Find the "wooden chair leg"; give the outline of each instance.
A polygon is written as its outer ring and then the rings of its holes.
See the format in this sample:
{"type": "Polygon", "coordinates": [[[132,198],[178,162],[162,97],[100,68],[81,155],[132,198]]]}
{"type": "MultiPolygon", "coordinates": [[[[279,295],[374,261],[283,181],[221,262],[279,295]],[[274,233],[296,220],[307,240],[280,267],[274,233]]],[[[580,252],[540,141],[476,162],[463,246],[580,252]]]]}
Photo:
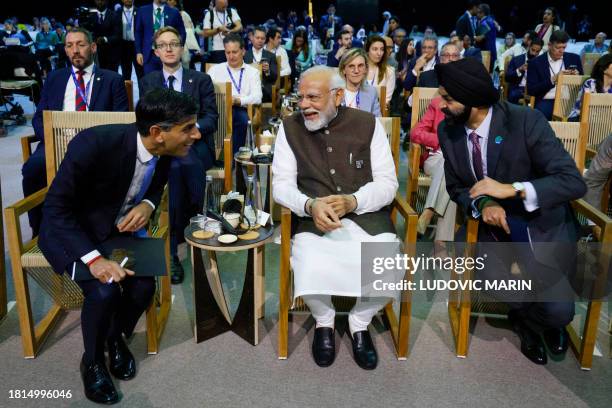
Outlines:
{"type": "Polygon", "coordinates": [[[287,208],[281,208],[281,250],[280,265],[279,288],[279,319],[278,359],[287,359],[288,355],[289,316],[290,300],[290,281],[289,277],[290,271],[290,245],[291,213],[287,208]]]}
{"type": "MultiPolygon", "coordinates": [[[[159,344],[168,319],[172,303],[170,261],[170,239],[168,230],[166,229],[165,234],[165,243],[164,247],[166,262],[166,268],[167,274],[159,279],[159,293],[160,299],[158,311],[157,307],[157,303],[154,298],[146,311],[147,348],[147,354],[157,354],[159,350],[159,344]]],[[[159,224],[164,226],[163,228],[167,228],[167,222],[168,212],[163,212],[160,216],[159,224]]]]}
{"type": "Polygon", "coordinates": [[[570,335],[570,345],[577,359],[582,370],[591,370],[592,364],[593,354],[596,342],[599,319],[602,306],[602,302],[598,300],[589,302],[584,328],[582,334],[582,340],[570,324],[566,327],[570,335]]]}

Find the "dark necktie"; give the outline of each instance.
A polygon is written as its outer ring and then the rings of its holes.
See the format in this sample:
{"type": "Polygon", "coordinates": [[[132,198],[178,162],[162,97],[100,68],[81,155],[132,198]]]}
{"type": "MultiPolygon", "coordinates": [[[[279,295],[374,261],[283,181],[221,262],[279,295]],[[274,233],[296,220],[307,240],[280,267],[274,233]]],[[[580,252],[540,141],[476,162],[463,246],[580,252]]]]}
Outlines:
{"type": "Polygon", "coordinates": [[[469,138],[472,144],[472,162],[474,170],[477,180],[481,180],[484,178],[483,173],[483,166],[481,149],[479,141],[479,136],[475,131],[469,134],[469,138]]]}
{"type": "Polygon", "coordinates": [[[77,88],[75,96],[75,111],[87,111],[87,101],[85,101],[81,95],[85,95],[87,97],[85,93],[86,90],[83,77],[85,71],[80,69],[77,73],[77,79],[78,85],[81,91],[80,93],[77,88]]]}
{"type": "Polygon", "coordinates": [[[168,78],[168,89],[174,90],[174,89],[173,85],[176,78],[172,75],[171,74],[168,78]]]}

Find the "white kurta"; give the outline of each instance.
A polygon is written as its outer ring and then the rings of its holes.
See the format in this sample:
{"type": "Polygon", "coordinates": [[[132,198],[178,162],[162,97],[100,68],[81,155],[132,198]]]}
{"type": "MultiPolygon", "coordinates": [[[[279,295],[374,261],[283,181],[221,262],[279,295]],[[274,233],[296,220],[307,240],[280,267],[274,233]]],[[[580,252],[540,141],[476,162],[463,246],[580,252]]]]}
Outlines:
{"type": "MultiPolygon", "coordinates": [[[[295,234],[292,244],[291,262],[294,278],[294,297],[306,295],[321,294],[360,297],[362,293],[361,276],[361,242],[389,242],[398,244],[398,252],[401,244],[394,233],[385,233],[374,236],[368,234],[354,222],[348,219],[342,219],[342,227],[321,236],[307,232],[295,234]]],[[[377,211],[391,203],[398,189],[398,183],[390,147],[383,127],[377,119],[370,148],[373,181],[361,187],[355,194],[358,204],[355,213],[360,214],[377,211]]],[[[307,216],[304,210],[305,203],[309,198],[297,188],[297,161],[287,141],[282,125],[276,139],[274,160],[272,165],[273,177],[273,192],[275,201],[287,207],[298,216],[307,216]]]]}

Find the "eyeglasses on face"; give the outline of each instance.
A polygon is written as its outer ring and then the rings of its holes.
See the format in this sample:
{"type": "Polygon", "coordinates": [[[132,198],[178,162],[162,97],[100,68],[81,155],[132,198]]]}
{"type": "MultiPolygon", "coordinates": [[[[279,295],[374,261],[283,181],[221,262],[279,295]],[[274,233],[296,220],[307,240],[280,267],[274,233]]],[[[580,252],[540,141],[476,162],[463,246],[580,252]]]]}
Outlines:
{"type": "Polygon", "coordinates": [[[159,43],[155,44],[156,49],[169,49],[173,50],[178,48],[182,45],[178,42],[173,42],[169,43],[159,43]]]}

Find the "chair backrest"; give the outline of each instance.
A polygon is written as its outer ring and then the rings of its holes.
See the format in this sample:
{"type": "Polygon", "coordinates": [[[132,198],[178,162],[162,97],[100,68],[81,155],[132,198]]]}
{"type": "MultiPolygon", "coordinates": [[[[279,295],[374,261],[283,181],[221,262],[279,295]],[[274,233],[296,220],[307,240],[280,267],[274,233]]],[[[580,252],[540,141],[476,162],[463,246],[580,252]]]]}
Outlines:
{"type": "Polygon", "coordinates": [[[560,74],[557,85],[552,115],[554,120],[559,120],[566,121],[573,108],[583,83],[586,78],[581,75],[566,75],[560,74]]]}
{"type": "Polygon", "coordinates": [[[134,99],[133,88],[133,84],[131,80],[127,80],[123,82],[125,83],[124,84],[127,95],[128,103],[128,111],[133,113],[134,109],[134,99]]]}
{"type": "Polygon", "coordinates": [[[489,73],[490,71],[490,66],[491,56],[491,52],[489,51],[482,50],[481,52],[482,58],[482,62],[489,73]]]}
{"type": "Polygon", "coordinates": [[[387,107],[386,99],[387,93],[386,86],[382,85],[381,86],[377,86],[378,95],[381,113],[382,118],[383,117],[388,117],[389,113],[387,107]]]}
{"type": "Polygon", "coordinates": [[[574,159],[581,174],[584,169],[586,149],[586,145],[581,138],[584,138],[585,133],[580,131],[582,126],[584,126],[577,122],[568,122],[553,121],[548,122],[558,138],[563,144],[565,148],[574,159]]]}
{"type": "Polygon", "coordinates": [[[438,88],[430,88],[416,87],[413,89],[412,100],[412,104],[411,129],[415,126],[422,117],[434,97],[438,95],[438,88]]]}
{"type": "Polygon", "coordinates": [[[599,145],[612,131],[612,94],[585,93],[582,105],[581,118],[581,123],[585,124],[585,130],[588,135],[586,139],[588,147],[596,149],[599,145]]]}
{"type": "Polygon", "coordinates": [[[224,83],[214,83],[216,103],[218,114],[218,126],[214,136],[215,144],[215,153],[216,159],[219,159],[224,145],[224,139],[228,136],[231,140],[232,130],[232,86],[230,82],[226,82],[224,83]]]}
{"type": "Polygon", "coordinates": [[[401,117],[382,117],[378,119],[383,126],[388,137],[395,166],[397,174],[399,171],[400,141],[401,117]]]}
{"type": "Polygon", "coordinates": [[[585,76],[590,76],[592,72],[592,70],[595,64],[599,59],[602,55],[598,53],[585,53],[582,59],[583,71],[585,76]]]}
{"type": "Polygon", "coordinates": [[[281,88],[281,74],[280,76],[281,68],[281,58],[280,56],[276,56],[277,74],[277,76],[275,84],[277,90],[280,90],[281,88]]]}
{"type": "Polygon", "coordinates": [[[69,142],[82,130],[96,126],[110,124],[127,124],[134,123],[136,119],[134,112],[75,112],[53,111],[43,111],[43,120],[46,160],[47,180],[49,186],[54,178],[61,162],[65,155],[69,142]]]}

